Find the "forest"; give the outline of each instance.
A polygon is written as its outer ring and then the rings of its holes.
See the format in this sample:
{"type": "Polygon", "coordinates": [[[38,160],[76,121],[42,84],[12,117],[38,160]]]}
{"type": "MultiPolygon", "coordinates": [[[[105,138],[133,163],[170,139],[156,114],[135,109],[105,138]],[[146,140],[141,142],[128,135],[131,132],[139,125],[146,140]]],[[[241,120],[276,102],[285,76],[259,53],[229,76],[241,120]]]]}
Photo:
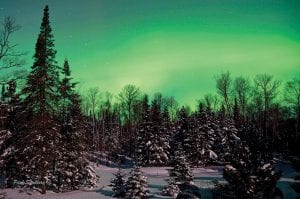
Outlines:
{"type": "Polygon", "coordinates": [[[223,167],[223,177],[228,183],[215,183],[214,198],[275,198],[280,191],[276,185],[282,174],[275,167],[277,157],[293,157],[292,162],[299,168],[300,108],[300,74],[295,74],[295,78],[288,81],[281,81],[271,74],[258,74],[252,79],[246,76],[233,76],[230,71],[221,71],[215,74],[215,92],[207,94],[197,99],[198,104],[196,108],[181,104],[172,96],[166,96],[162,93],[158,92],[150,96],[137,86],[131,84],[125,85],[117,95],[94,87],[80,93],[77,88],[79,83],[72,76],[72,60],[65,59],[64,63],[57,63],[54,35],[50,24],[48,5],[44,10],[31,67],[28,72],[24,70],[23,53],[18,51],[18,46],[10,39],[20,28],[11,17],[6,17],[2,24],[0,36],[0,71],[14,71],[13,75],[1,81],[0,108],[0,160],[1,176],[5,176],[5,188],[24,187],[35,187],[44,195],[47,191],[66,192],[96,186],[101,177],[97,175],[92,165],[94,153],[105,155],[108,163],[115,163],[120,168],[112,181],[113,197],[126,198],[150,198],[146,180],[142,171],[142,167],[169,167],[168,173],[169,177],[167,185],[161,190],[161,194],[175,198],[201,198],[193,181],[192,169],[215,165],[223,167]],[[129,159],[132,163],[130,176],[125,180],[121,168],[129,159]]]}

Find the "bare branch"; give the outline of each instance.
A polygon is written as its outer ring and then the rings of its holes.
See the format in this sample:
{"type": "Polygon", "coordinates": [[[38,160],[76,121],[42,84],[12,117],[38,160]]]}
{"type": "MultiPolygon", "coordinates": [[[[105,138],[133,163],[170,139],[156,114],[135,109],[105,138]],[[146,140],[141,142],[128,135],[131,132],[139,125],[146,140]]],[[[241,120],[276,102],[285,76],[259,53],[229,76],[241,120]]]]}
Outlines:
{"type": "Polygon", "coordinates": [[[0,31],[0,70],[9,68],[22,66],[24,64],[24,60],[20,59],[21,55],[22,57],[26,53],[14,51],[17,46],[17,44],[12,44],[10,40],[13,33],[17,31],[21,28],[18,24],[17,26],[15,22],[11,17],[5,17],[3,24],[2,22],[2,27],[0,31]]]}

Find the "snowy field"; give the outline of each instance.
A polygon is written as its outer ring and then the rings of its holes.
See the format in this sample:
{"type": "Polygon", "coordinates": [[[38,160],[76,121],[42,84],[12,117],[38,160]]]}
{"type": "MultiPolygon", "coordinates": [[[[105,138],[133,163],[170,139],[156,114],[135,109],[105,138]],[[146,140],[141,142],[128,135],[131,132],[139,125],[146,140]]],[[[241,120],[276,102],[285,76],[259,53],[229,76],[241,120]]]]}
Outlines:
{"type": "MultiPolygon", "coordinates": [[[[20,189],[8,189],[2,190],[7,193],[7,198],[14,199],[102,199],[111,198],[111,187],[108,186],[113,175],[117,170],[117,168],[111,168],[106,166],[100,165],[94,165],[97,173],[100,176],[100,180],[98,184],[98,187],[91,190],[81,190],[64,193],[57,193],[49,192],[45,195],[41,195],[39,192],[35,191],[20,189]]],[[[217,180],[226,183],[222,177],[222,167],[218,166],[213,167],[199,168],[193,170],[195,178],[195,183],[201,188],[201,192],[202,198],[211,198],[210,190],[213,186],[212,180],[217,180]]],[[[142,169],[144,173],[148,178],[148,183],[150,191],[151,198],[171,198],[164,196],[160,196],[160,192],[163,186],[167,184],[166,179],[168,179],[168,167],[145,167],[142,169]]],[[[290,164],[281,163],[276,166],[283,171],[283,175],[281,179],[278,184],[279,188],[283,191],[285,199],[292,199],[297,198],[297,194],[290,186],[290,182],[295,182],[293,178],[294,176],[299,175],[292,167],[290,164]]],[[[124,173],[128,174],[131,169],[124,169],[124,173]]],[[[299,181],[296,182],[300,183],[299,181]]]]}

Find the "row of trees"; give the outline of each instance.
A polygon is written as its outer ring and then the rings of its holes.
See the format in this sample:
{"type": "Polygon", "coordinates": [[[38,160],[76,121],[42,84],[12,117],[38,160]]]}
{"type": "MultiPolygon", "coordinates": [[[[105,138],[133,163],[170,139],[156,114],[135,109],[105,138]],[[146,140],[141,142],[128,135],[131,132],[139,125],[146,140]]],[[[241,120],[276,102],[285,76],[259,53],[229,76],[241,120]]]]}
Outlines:
{"type": "Polygon", "coordinates": [[[284,85],[284,92],[280,92],[280,87],[281,83],[272,76],[265,74],[257,75],[252,82],[248,79],[243,77],[232,78],[229,71],[216,76],[216,94],[208,94],[199,100],[199,105],[197,111],[191,111],[190,106],[180,107],[178,102],[172,97],[165,97],[161,93],[157,93],[151,98],[151,102],[146,102],[150,98],[142,93],[139,88],[133,85],[126,85],[116,97],[109,93],[101,93],[98,88],[93,88],[87,91],[83,96],[83,112],[90,117],[90,120],[93,131],[93,145],[96,150],[108,150],[107,145],[112,146],[108,141],[112,135],[106,132],[112,132],[114,138],[111,142],[118,143],[124,154],[134,157],[137,155],[135,149],[140,135],[145,131],[154,131],[156,135],[151,135],[166,139],[171,136],[168,134],[175,129],[180,118],[180,114],[184,109],[192,123],[193,116],[197,114],[198,110],[207,112],[215,118],[222,119],[234,119],[237,126],[249,122],[255,123],[260,130],[264,140],[268,143],[273,150],[297,153],[298,149],[296,144],[299,139],[300,93],[300,77],[296,77],[292,80],[288,81],[284,85]]]}
{"type": "MultiPolygon", "coordinates": [[[[216,181],[214,194],[216,198],[221,198],[225,197],[232,198],[274,198],[280,195],[280,191],[276,188],[276,183],[280,177],[280,173],[275,171],[273,157],[264,144],[259,131],[255,126],[249,124],[245,124],[237,130],[232,126],[230,131],[227,126],[222,129],[225,133],[221,136],[229,142],[225,145],[226,141],[219,142],[223,145],[217,145],[222,151],[226,151],[225,155],[228,161],[224,169],[223,176],[228,182],[228,184],[220,184],[216,181]]],[[[169,164],[171,168],[169,172],[168,184],[163,189],[161,193],[163,195],[171,196],[174,198],[201,198],[199,189],[193,182],[194,178],[191,167],[194,162],[192,154],[201,156],[195,160],[204,161],[210,159],[205,154],[205,149],[202,153],[204,146],[200,144],[214,139],[202,137],[202,141],[199,140],[193,144],[201,143],[195,148],[196,154],[191,150],[185,151],[184,148],[186,141],[194,140],[188,134],[189,140],[183,139],[182,142],[177,142],[173,148],[173,152],[169,164]]],[[[148,198],[148,194],[147,183],[146,179],[138,166],[135,166],[132,171],[127,181],[120,168],[112,180],[113,197],[124,198],[148,198]]],[[[201,129],[202,134],[212,131],[214,133],[211,129],[201,129]]],[[[210,126],[209,121],[206,121],[205,124],[199,124],[205,126],[210,126]]],[[[187,131],[178,131],[178,134],[187,131]]],[[[143,163],[139,158],[138,163],[143,163]]],[[[198,132],[192,131],[196,134],[198,132]]],[[[212,158],[218,158],[216,156],[212,158]]]]}

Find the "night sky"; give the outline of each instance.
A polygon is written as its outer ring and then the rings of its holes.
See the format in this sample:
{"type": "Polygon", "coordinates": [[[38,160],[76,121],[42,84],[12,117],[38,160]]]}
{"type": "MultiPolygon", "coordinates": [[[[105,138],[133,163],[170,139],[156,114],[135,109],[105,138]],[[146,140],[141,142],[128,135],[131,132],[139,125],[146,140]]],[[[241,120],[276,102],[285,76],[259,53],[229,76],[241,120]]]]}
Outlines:
{"type": "Polygon", "coordinates": [[[206,93],[215,91],[214,75],[229,70],[234,76],[243,75],[252,78],[255,74],[268,73],[283,81],[287,80],[300,72],[300,0],[165,0],[90,0],[86,1],[72,0],[0,0],[0,21],[6,16],[12,16],[23,28],[15,34],[13,40],[19,44],[19,48],[29,52],[26,58],[28,68],[33,62],[32,56],[42,17],[44,5],[48,4],[50,11],[50,19],[54,34],[58,63],[62,65],[64,58],[68,58],[71,66],[75,80],[80,82],[81,92],[90,87],[97,86],[103,91],[118,93],[125,84],[133,84],[141,88],[141,90],[150,94],[159,91],[166,95],[173,96],[183,104],[193,104],[206,93]]]}

